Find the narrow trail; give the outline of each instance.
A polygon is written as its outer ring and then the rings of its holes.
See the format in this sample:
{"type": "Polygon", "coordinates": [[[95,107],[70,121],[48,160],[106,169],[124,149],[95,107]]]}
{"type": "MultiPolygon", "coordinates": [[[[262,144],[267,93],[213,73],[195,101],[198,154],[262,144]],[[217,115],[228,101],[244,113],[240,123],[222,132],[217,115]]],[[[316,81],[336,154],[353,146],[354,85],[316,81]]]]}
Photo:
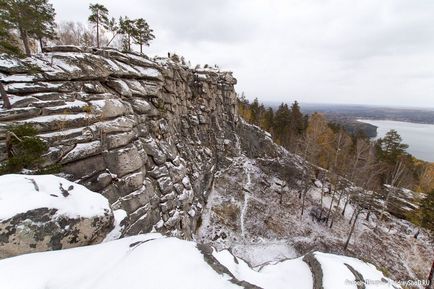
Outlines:
{"type": "Polygon", "coordinates": [[[247,162],[243,164],[243,166],[244,172],[246,176],[246,181],[243,187],[244,199],[243,205],[241,210],[240,221],[241,232],[241,236],[244,240],[245,236],[245,216],[247,211],[248,203],[250,195],[251,179],[251,175],[249,165],[251,165],[247,162]]]}

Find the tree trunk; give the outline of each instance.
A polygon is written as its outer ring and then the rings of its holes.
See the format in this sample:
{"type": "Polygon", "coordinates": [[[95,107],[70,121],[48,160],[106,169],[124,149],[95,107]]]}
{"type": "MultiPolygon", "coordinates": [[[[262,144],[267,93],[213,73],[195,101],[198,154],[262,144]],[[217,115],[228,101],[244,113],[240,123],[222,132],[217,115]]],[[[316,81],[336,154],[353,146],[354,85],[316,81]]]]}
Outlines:
{"type": "Polygon", "coordinates": [[[140,44],[140,53],[143,54],[142,49],[143,44],[140,44]]]}
{"type": "Polygon", "coordinates": [[[359,210],[358,209],[353,223],[349,234],[346,242],[344,248],[345,252],[347,250],[351,237],[354,231],[357,220],[359,215],[361,211],[359,210]]]}
{"type": "Polygon", "coordinates": [[[111,43],[118,34],[119,33],[115,33],[111,39],[107,44],[107,47],[110,46],[111,43]]]}
{"type": "Polygon", "coordinates": [[[39,38],[39,42],[41,51],[42,54],[43,51],[43,42],[42,38],[39,38]]]}
{"type": "Polygon", "coordinates": [[[330,228],[332,228],[334,221],[335,218],[338,213],[340,205],[340,202],[343,195],[344,191],[342,190],[339,195],[339,197],[337,201],[337,206],[333,213],[332,214],[332,218],[330,224],[330,228]]]}
{"type": "Polygon", "coordinates": [[[395,191],[394,193],[395,190],[393,186],[391,186],[390,190],[387,190],[387,192],[385,200],[382,207],[379,219],[379,222],[382,222],[384,217],[384,215],[388,205],[390,195],[393,193],[394,195],[395,191]]]}
{"type": "Polygon", "coordinates": [[[131,37],[129,33],[128,36],[128,51],[131,52],[131,37]]]}
{"type": "Polygon", "coordinates": [[[326,219],[326,223],[328,223],[331,213],[331,211],[333,207],[335,192],[335,190],[332,190],[332,186],[329,186],[329,191],[332,191],[331,201],[327,214],[326,219]]]}
{"type": "Polygon", "coordinates": [[[302,200],[302,206],[301,215],[303,215],[305,206],[305,202],[306,196],[308,190],[307,188],[303,191],[302,200]]]}
{"type": "Polygon", "coordinates": [[[426,288],[427,289],[434,289],[434,260],[432,264],[432,265],[428,279],[428,284],[426,288]]]}
{"type": "Polygon", "coordinates": [[[350,219],[349,223],[350,225],[356,213],[356,209],[354,209],[354,211],[350,219]]]}
{"type": "Polygon", "coordinates": [[[367,213],[366,217],[366,221],[369,221],[371,210],[370,212],[370,207],[369,210],[367,213]]]}
{"type": "Polygon", "coordinates": [[[26,55],[29,56],[31,56],[31,52],[30,49],[28,35],[26,30],[20,29],[20,35],[24,45],[26,55]]]}
{"type": "Polygon", "coordinates": [[[346,209],[348,204],[350,200],[350,195],[348,195],[346,199],[346,201],[343,209],[341,215],[344,216],[345,216],[346,209]]]}
{"type": "Polygon", "coordinates": [[[0,91],[1,97],[3,101],[3,108],[10,109],[11,109],[11,106],[10,101],[8,95],[7,95],[3,85],[0,81],[0,91]]]}
{"type": "Polygon", "coordinates": [[[96,25],[97,31],[97,48],[99,48],[99,16],[97,11],[97,17],[96,21],[97,21],[96,25]]]}

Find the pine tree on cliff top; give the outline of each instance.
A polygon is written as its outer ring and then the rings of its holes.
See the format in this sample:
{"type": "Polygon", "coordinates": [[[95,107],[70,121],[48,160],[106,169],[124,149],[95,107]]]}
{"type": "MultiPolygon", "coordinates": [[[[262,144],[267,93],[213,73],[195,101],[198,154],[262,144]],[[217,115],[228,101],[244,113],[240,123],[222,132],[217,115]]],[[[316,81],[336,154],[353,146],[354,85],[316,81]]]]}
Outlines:
{"type": "Polygon", "coordinates": [[[89,22],[95,25],[96,29],[96,34],[97,46],[99,49],[100,45],[100,29],[104,28],[107,29],[109,20],[108,17],[108,9],[104,6],[100,4],[90,4],[89,7],[91,14],[88,19],[89,22]]]}
{"type": "Polygon", "coordinates": [[[135,41],[135,43],[139,45],[140,47],[140,53],[144,53],[142,49],[143,45],[149,46],[149,41],[153,40],[155,37],[153,33],[153,31],[149,26],[147,22],[142,18],[140,18],[134,21],[133,37],[135,41]]]}
{"type": "Polygon", "coordinates": [[[13,29],[17,29],[20,37],[22,39],[26,55],[31,56],[30,44],[29,42],[30,38],[36,38],[41,39],[45,37],[54,37],[55,33],[53,27],[55,26],[54,19],[55,13],[52,4],[48,3],[48,0],[0,0],[0,18],[3,21],[13,29]]]}

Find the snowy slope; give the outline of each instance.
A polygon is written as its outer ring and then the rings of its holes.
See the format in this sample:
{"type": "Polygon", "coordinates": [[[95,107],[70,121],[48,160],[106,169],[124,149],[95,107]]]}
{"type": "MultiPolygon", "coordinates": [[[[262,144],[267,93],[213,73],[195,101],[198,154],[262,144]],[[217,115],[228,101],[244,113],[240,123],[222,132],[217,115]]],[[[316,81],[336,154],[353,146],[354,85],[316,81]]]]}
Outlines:
{"type": "Polygon", "coordinates": [[[363,276],[363,280],[358,280],[365,284],[365,289],[370,289],[401,288],[398,284],[389,279],[384,277],[382,273],[374,266],[357,259],[345,256],[315,252],[315,257],[319,262],[322,268],[324,289],[340,289],[357,288],[356,283],[357,285],[356,278],[349,268],[350,267],[357,271],[363,276]]]}
{"type": "Polygon", "coordinates": [[[92,192],[83,186],[52,175],[24,175],[12,174],[0,176],[0,221],[8,219],[15,215],[39,208],[44,208],[57,209],[57,215],[61,215],[73,218],[77,217],[88,218],[96,216],[103,216],[111,211],[108,200],[100,194],[92,192]],[[64,196],[62,192],[61,187],[66,190],[68,195],[64,196]]]}
{"type": "Polygon", "coordinates": [[[6,259],[0,261],[0,288],[5,289],[119,289],[125,288],[132,289],[174,288],[197,289],[210,288],[208,289],[242,288],[229,281],[230,275],[220,275],[208,265],[194,243],[174,238],[165,238],[158,234],[148,234],[135,236],[97,245],[51,252],[29,254],[6,259]]]}
{"type": "Polygon", "coordinates": [[[253,269],[245,262],[241,259],[234,257],[227,249],[213,254],[219,262],[229,269],[229,270],[237,279],[246,281],[261,287],[269,289],[286,289],[290,288],[299,289],[309,289],[313,288],[313,281],[312,274],[307,264],[300,258],[285,261],[274,264],[267,265],[253,269]]]}
{"type": "MultiPolygon", "coordinates": [[[[302,257],[252,268],[244,261],[234,256],[227,250],[220,251],[199,249],[196,243],[171,237],[164,237],[156,232],[107,242],[96,245],[64,250],[30,254],[0,260],[0,285],[2,289],[140,289],[182,289],[243,288],[239,285],[247,288],[288,289],[313,289],[314,281],[313,272],[302,257]],[[224,265],[223,270],[216,265],[224,265]]],[[[379,280],[383,285],[377,288],[392,288],[393,282],[387,279],[373,266],[353,258],[316,252],[313,255],[319,263],[324,275],[322,281],[324,289],[357,288],[347,282],[356,280],[354,276],[347,268],[345,264],[349,264],[367,280],[379,280]]]]}

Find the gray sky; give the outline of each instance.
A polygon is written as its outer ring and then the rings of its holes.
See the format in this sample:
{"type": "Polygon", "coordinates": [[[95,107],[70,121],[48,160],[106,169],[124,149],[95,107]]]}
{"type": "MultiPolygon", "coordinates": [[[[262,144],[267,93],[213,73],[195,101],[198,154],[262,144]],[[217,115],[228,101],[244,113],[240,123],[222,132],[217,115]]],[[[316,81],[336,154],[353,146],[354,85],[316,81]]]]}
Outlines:
{"type": "MultiPolygon", "coordinates": [[[[263,101],[291,101],[334,103],[352,103],[403,106],[434,107],[434,0],[428,0],[128,0],[101,0],[97,3],[105,5],[112,16],[126,15],[132,18],[144,17],[155,31],[156,38],[144,52],[149,55],[167,55],[168,51],[178,53],[195,64],[217,64],[221,67],[233,71],[238,80],[237,92],[244,91],[250,100],[256,97],[263,101]]],[[[88,4],[96,1],[76,0],[52,0],[56,10],[58,20],[70,20],[86,22],[88,14],[88,4]]]]}

